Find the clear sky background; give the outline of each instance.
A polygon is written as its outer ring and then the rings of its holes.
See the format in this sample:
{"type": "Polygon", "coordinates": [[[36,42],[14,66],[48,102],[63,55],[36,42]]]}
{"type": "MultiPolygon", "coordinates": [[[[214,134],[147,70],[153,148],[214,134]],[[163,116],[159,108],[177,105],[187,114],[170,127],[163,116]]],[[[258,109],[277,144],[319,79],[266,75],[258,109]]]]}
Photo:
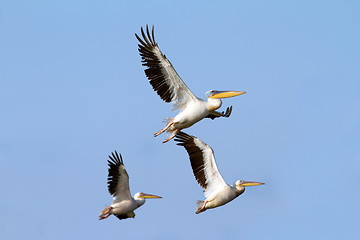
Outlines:
{"type": "Polygon", "coordinates": [[[358,239],[360,214],[360,28],[359,1],[170,1],[29,1],[1,0],[0,5],[0,176],[1,198],[0,239],[12,240],[23,239],[245,239],[358,239]],[[172,142],[161,144],[166,135],[154,138],[152,134],[162,128],[164,118],[175,115],[152,89],[143,72],[134,34],[147,24],[155,24],[156,38],[160,47],[195,94],[202,98],[207,90],[242,90],[248,94],[224,100],[222,110],[231,105],[234,111],[229,119],[205,120],[184,131],[200,138],[214,149],[220,170],[227,183],[232,184],[238,179],[261,181],[267,185],[248,188],[244,194],[225,206],[195,216],[196,201],[205,198],[192,174],[187,153],[172,142]],[[132,194],[140,191],[161,195],[162,200],[149,200],[136,211],[136,218],[120,221],[113,216],[103,221],[98,220],[99,211],[112,202],[107,190],[107,155],[114,150],[121,152],[129,174],[132,194]]]}

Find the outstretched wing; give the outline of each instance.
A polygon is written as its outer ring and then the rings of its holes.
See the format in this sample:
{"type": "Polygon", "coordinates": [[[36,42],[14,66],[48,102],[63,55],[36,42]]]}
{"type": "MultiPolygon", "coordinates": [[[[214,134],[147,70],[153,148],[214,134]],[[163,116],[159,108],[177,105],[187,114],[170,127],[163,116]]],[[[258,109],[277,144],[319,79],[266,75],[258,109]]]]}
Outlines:
{"type": "Polygon", "coordinates": [[[208,115],[204,118],[211,118],[213,121],[215,118],[224,117],[228,118],[231,114],[232,110],[232,106],[231,106],[227,108],[225,112],[224,111],[220,113],[221,112],[213,111],[208,115]]]}
{"type": "Polygon", "coordinates": [[[152,28],[151,36],[150,34],[148,26],[146,26],[146,34],[141,26],[141,31],[142,39],[136,33],[135,35],[139,42],[138,47],[139,52],[142,59],[143,66],[146,66],[145,73],[149,81],[153,88],[157,93],[165,102],[169,102],[173,103],[176,108],[181,109],[190,101],[196,101],[197,98],[190,90],[182,80],[174,68],[171,63],[161,51],[158,46],[155,40],[154,35],[154,25],[152,28]]]}
{"type": "Polygon", "coordinates": [[[109,165],[108,172],[108,190],[111,195],[113,195],[114,199],[118,201],[121,200],[131,199],[130,191],[129,186],[129,177],[127,171],[126,171],[123,163],[122,156],[120,155],[115,151],[116,152],[112,152],[110,156],[109,154],[108,167],[109,165]]]}
{"type": "Polygon", "coordinates": [[[212,193],[217,191],[221,189],[227,185],[218,170],[213,151],[211,147],[197,138],[189,135],[183,132],[179,132],[176,136],[175,141],[179,142],[177,145],[183,146],[186,150],[188,152],[193,172],[196,179],[200,186],[204,188],[205,197],[212,195],[212,193]]]}

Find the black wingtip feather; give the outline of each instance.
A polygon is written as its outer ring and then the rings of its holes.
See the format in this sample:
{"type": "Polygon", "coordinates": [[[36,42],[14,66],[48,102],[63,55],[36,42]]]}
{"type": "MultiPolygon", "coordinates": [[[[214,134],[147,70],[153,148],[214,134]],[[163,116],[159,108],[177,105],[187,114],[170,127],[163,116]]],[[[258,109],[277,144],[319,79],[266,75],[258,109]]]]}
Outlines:
{"type": "Polygon", "coordinates": [[[194,138],[194,137],[187,134],[181,131],[178,133],[177,133],[174,139],[174,141],[179,142],[179,143],[176,144],[179,145],[183,146],[185,143],[186,142],[194,138]]]}
{"type": "Polygon", "coordinates": [[[151,44],[153,44],[152,39],[150,35],[149,29],[147,24],[146,26],[146,30],[147,36],[151,44]]]}
{"type": "Polygon", "coordinates": [[[145,45],[147,44],[135,33],[135,35],[138,41],[142,44],[141,46],[140,44],[138,44],[139,48],[139,50],[140,52],[140,47],[141,49],[142,45],[145,45]]]}
{"type": "Polygon", "coordinates": [[[220,117],[226,117],[226,118],[230,117],[230,116],[232,112],[232,106],[229,107],[228,106],[225,112],[223,111],[222,110],[221,115],[210,114],[205,117],[205,118],[209,118],[213,120],[220,117]]]}
{"type": "Polygon", "coordinates": [[[152,27],[152,35],[153,43],[155,44],[156,43],[154,35],[154,24],[152,27]]]}
{"type": "Polygon", "coordinates": [[[232,106],[231,106],[227,108],[225,113],[225,117],[229,117],[231,115],[232,111],[232,106]]]}
{"type": "Polygon", "coordinates": [[[108,179],[107,177],[108,183],[108,190],[111,195],[113,195],[117,190],[117,186],[119,179],[119,167],[124,164],[123,163],[122,156],[117,153],[117,151],[113,151],[108,157],[109,157],[108,164],[108,179]]]}
{"type": "Polygon", "coordinates": [[[207,186],[204,170],[203,153],[199,147],[194,143],[195,137],[191,136],[181,131],[176,135],[174,140],[178,142],[177,145],[182,146],[185,148],[188,153],[190,160],[190,161],[195,178],[200,185],[201,187],[206,188],[207,186]]]}
{"type": "MultiPolygon", "coordinates": [[[[142,27],[141,28],[141,33],[144,40],[146,41],[147,45],[151,45],[150,46],[152,45],[151,42],[150,42],[145,34],[145,33],[142,27]]],[[[148,27],[147,28],[148,30],[148,27]]]]}
{"type": "MultiPolygon", "coordinates": [[[[141,37],[135,33],[135,35],[139,42],[138,46],[138,50],[142,59],[142,65],[146,67],[145,73],[149,81],[153,88],[161,98],[163,100],[166,102],[171,102],[173,97],[173,93],[169,89],[170,87],[165,80],[169,77],[168,73],[161,64],[161,60],[157,54],[159,50],[156,41],[155,42],[154,26],[152,26],[152,30],[150,35],[149,25],[146,25],[146,31],[142,26],[140,30],[141,34],[141,37]]],[[[166,59],[165,55],[162,56],[166,59]]]]}

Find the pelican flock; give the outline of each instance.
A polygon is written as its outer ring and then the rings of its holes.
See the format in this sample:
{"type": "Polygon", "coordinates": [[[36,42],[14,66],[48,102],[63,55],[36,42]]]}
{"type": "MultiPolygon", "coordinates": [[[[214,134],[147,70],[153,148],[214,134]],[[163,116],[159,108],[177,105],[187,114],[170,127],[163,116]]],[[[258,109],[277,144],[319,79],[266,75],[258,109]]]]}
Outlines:
{"type": "MultiPolygon", "coordinates": [[[[155,39],[154,26],[152,27],[151,32],[146,24],[146,31],[141,27],[141,37],[135,33],[136,37],[139,42],[138,46],[138,50],[142,60],[142,65],[146,67],[145,74],[154,90],[159,95],[161,99],[168,103],[172,103],[174,108],[180,112],[173,118],[168,118],[166,126],[154,134],[155,137],[166,131],[169,135],[163,142],[167,142],[175,137],[175,142],[179,145],[184,147],[188,154],[195,179],[204,190],[205,200],[197,202],[197,207],[196,214],[224,205],[233,200],[243,193],[246,187],[251,186],[262,185],[265,183],[250,181],[238,180],[232,185],[228,185],[221,176],[216,163],[213,149],[198,138],[187,134],[180,130],[188,128],[205,118],[215,119],[221,117],[229,117],[232,112],[232,106],[226,108],[226,110],[221,112],[215,111],[221,107],[222,103],[221,99],[241,95],[247,92],[242,91],[221,91],[211,90],[206,93],[207,100],[203,100],[195,96],[180,77],[170,62],[161,51],[155,39]]],[[[101,220],[113,215],[120,219],[135,218],[134,211],[145,203],[145,199],[154,198],[161,198],[160,196],[138,192],[132,197],[130,193],[129,182],[129,176],[126,170],[121,156],[115,151],[109,156],[108,165],[108,191],[113,197],[112,204],[102,210],[98,220],[101,220]]]]}

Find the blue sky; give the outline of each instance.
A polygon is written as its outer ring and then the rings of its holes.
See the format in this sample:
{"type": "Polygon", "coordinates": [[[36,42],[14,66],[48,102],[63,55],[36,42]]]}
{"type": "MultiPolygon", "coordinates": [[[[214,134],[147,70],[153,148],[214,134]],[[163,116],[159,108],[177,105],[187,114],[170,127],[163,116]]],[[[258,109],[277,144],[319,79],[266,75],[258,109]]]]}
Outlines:
{"type": "Polygon", "coordinates": [[[0,4],[0,98],[2,116],[0,120],[0,186],[3,192],[0,202],[0,238],[9,240],[20,239],[200,239],[357,239],[360,210],[360,153],[359,149],[360,119],[360,44],[359,18],[360,3],[356,1],[195,1],[16,1],[2,0],[0,4]],[[197,96],[204,97],[205,92],[212,89],[247,91],[246,95],[224,100],[222,109],[233,105],[233,114],[229,119],[205,120],[184,131],[200,138],[214,149],[220,171],[230,185],[238,179],[261,181],[267,185],[250,188],[241,196],[227,205],[198,215],[194,214],[196,200],[203,199],[202,191],[194,179],[185,150],[171,142],[162,144],[163,135],[155,139],[152,134],[162,128],[164,119],[175,114],[153,91],[143,72],[134,35],[145,24],[154,25],[159,46],[173,64],[180,75],[197,96]],[[150,200],[136,212],[137,218],[121,221],[113,217],[100,222],[97,217],[101,209],[112,201],[106,190],[107,156],[114,149],[122,154],[129,174],[132,193],[142,191],[163,196],[162,200],[150,200]]]}

